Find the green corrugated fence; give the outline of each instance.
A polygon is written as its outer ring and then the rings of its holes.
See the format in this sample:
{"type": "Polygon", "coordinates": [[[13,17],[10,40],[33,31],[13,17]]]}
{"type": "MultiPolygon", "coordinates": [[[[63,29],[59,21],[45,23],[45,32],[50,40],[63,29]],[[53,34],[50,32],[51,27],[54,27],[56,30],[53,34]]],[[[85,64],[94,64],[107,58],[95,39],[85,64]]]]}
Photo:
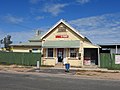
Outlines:
{"type": "Polygon", "coordinates": [[[106,68],[110,67],[111,61],[111,55],[108,53],[101,53],[100,56],[100,67],[102,68],[106,68]]]}
{"type": "Polygon", "coordinates": [[[116,54],[105,53],[101,53],[100,56],[100,67],[102,68],[115,69],[113,70],[117,69],[115,70],[120,70],[120,64],[115,64],[115,56],[116,54]]]}
{"type": "Polygon", "coordinates": [[[39,53],[30,53],[16,52],[0,52],[0,63],[3,64],[10,64],[23,65],[32,66],[36,65],[38,60],[40,61],[40,66],[41,64],[41,54],[39,53]]]}
{"type": "MultiPolygon", "coordinates": [[[[115,64],[115,56],[116,54],[112,54],[112,61],[111,65],[112,69],[120,70],[120,64],[115,64]]],[[[118,55],[118,54],[117,54],[117,55],[118,55]]],[[[120,54],[119,54],[119,55],[120,55],[120,54]]]]}

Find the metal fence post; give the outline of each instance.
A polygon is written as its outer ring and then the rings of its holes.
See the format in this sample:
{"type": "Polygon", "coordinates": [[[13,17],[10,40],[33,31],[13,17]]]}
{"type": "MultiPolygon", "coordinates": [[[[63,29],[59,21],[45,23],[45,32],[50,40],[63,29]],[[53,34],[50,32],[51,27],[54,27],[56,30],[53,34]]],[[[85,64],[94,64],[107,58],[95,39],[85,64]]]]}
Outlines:
{"type": "Polygon", "coordinates": [[[40,63],[38,59],[37,61],[37,69],[41,68],[40,67],[40,63]]]}

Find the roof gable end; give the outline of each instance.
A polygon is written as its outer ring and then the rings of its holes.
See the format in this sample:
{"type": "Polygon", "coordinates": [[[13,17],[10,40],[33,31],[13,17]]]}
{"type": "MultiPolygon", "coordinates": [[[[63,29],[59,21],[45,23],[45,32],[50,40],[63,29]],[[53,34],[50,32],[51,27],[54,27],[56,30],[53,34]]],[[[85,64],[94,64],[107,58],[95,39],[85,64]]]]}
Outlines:
{"type": "Polygon", "coordinates": [[[58,21],[54,26],[49,29],[47,33],[44,34],[41,38],[41,39],[45,37],[47,35],[56,27],[61,23],[62,23],[68,27],[74,32],[78,35],[83,38],[86,38],[84,36],[79,33],[79,32],[66,22],[62,19],[58,21]]]}

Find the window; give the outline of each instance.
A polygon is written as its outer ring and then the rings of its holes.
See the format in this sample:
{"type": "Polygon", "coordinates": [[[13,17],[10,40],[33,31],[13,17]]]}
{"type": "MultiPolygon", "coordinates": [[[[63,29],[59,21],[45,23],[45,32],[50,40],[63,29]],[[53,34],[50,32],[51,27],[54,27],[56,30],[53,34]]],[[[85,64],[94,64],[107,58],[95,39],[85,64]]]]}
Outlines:
{"type": "Polygon", "coordinates": [[[76,49],[75,48],[71,48],[70,51],[70,57],[75,58],[76,58],[77,54],[76,49]]]}
{"type": "Polygon", "coordinates": [[[31,50],[36,51],[39,50],[35,48],[31,50]]]}
{"type": "Polygon", "coordinates": [[[39,49],[35,48],[33,48],[32,51],[34,53],[39,53],[41,51],[39,49]]]}
{"type": "Polygon", "coordinates": [[[48,48],[48,57],[53,57],[53,48],[48,48]]]}

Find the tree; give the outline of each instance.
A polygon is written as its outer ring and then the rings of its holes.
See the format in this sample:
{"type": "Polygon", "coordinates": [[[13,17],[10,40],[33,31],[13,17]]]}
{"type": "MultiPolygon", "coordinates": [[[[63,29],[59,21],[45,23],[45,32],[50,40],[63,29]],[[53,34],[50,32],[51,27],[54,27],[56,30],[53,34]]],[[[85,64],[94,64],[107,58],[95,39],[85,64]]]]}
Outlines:
{"type": "Polygon", "coordinates": [[[3,41],[4,45],[5,48],[8,49],[9,49],[9,45],[12,44],[11,37],[10,35],[7,35],[7,37],[5,37],[3,41]]]}
{"type": "Polygon", "coordinates": [[[0,42],[0,44],[3,44],[3,39],[1,39],[0,42]]]}
{"type": "Polygon", "coordinates": [[[11,37],[10,35],[7,35],[7,44],[12,44],[11,37]]]}

